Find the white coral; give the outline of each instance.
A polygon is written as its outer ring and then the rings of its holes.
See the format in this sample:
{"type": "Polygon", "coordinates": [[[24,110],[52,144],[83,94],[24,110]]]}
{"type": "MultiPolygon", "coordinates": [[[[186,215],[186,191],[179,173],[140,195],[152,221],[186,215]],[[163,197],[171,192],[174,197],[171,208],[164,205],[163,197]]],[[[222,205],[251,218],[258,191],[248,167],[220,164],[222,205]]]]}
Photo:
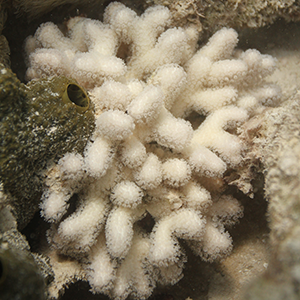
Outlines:
{"type": "Polygon", "coordinates": [[[94,133],[83,154],[67,154],[47,173],[46,186],[41,207],[43,217],[54,223],[47,238],[60,252],[80,259],[93,292],[102,292],[118,299],[124,299],[130,294],[140,299],[149,297],[157,282],[175,284],[182,276],[184,256],[178,238],[187,240],[192,249],[205,260],[211,261],[228,255],[232,247],[232,240],[224,227],[235,223],[242,214],[242,208],[234,197],[218,195],[215,185],[229,166],[235,168],[241,165],[243,146],[236,132],[237,126],[264,108],[265,104],[274,104],[281,93],[277,86],[265,82],[264,77],[274,70],[274,59],[255,50],[239,51],[234,50],[238,41],[237,33],[232,29],[224,28],[213,35],[204,47],[197,49],[197,33],[193,28],[168,28],[171,22],[171,15],[167,8],[160,6],[149,8],[140,16],[120,3],[113,2],[106,9],[103,22],[80,17],[69,20],[66,37],[53,23],[42,24],[33,37],[28,38],[25,47],[28,57],[28,79],[60,74],[72,77],[87,88],[95,107],[96,125],[94,133]],[[69,200],[75,192],[79,199],[75,213],[67,212],[69,200]],[[147,221],[150,217],[156,224],[150,229],[147,221]]]}

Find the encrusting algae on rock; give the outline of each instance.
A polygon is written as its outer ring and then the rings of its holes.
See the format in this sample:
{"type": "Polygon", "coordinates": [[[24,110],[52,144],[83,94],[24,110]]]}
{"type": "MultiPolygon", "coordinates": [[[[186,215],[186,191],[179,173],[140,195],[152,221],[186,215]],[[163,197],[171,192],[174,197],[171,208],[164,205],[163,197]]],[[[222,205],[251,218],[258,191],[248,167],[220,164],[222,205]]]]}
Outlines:
{"type": "Polygon", "coordinates": [[[225,227],[235,224],[243,214],[243,207],[227,190],[227,186],[223,178],[225,172],[242,166],[244,146],[237,133],[240,124],[263,111],[267,105],[276,105],[280,95],[280,88],[264,80],[275,68],[275,59],[256,50],[239,51],[235,49],[238,40],[236,32],[232,29],[224,28],[214,34],[205,46],[198,50],[197,43],[198,34],[194,27],[180,28],[169,28],[171,17],[169,10],[161,6],[155,6],[148,9],[140,16],[122,4],[115,2],[106,7],[103,22],[81,17],[71,18],[66,25],[68,30],[64,36],[57,25],[50,22],[41,25],[33,36],[28,37],[25,46],[28,66],[27,78],[31,79],[62,75],[72,78],[87,89],[95,108],[96,124],[91,138],[82,152],[71,149],[56,164],[52,164],[45,173],[45,188],[42,195],[41,214],[52,225],[47,236],[53,250],[48,252],[55,274],[62,273],[56,267],[63,264],[63,259],[58,262],[57,254],[62,254],[73,259],[77,271],[56,278],[50,285],[50,296],[57,299],[65,285],[80,278],[88,281],[93,293],[104,293],[115,299],[125,299],[130,295],[139,299],[148,298],[157,284],[174,284],[181,279],[186,256],[179,240],[185,240],[192,250],[204,260],[211,262],[222,258],[229,254],[232,248],[232,240],[225,227]]]}
{"type": "MultiPolygon", "coordinates": [[[[1,142],[0,161],[1,165],[0,180],[3,184],[4,192],[11,196],[11,203],[15,210],[20,228],[28,222],[37,208],[42,189],[41,172],[51,160],[58,160],[65,153],[72,150],[82,152],[94,127],[94,116],[91,108],[85,112],[78,112],[78,106],[72,102],[73,94],[71,98],[67,104],[67,97],[63,94],[67,92],[70,85],[78,87],[76,83],[62,76],[50,79],[34,80],[24,86],[10,70],[2,65],[0,69],[0,136],[1,142]]],[[[87,97],[82,89],[83,96],[87,97]]]]}

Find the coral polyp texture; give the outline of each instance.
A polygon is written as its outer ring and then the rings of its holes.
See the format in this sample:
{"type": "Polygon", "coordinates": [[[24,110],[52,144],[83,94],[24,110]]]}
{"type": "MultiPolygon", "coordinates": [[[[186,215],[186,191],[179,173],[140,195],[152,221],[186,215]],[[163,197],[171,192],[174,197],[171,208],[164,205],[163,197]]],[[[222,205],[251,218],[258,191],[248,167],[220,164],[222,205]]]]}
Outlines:
{"type": "Polygon", "coordinates": [[[196,28],[169,28],[171,17],[169,10],[162,6],[155,6],[148,9],[140,16],[122,4],[114,2],[107,7],[104,14],[103,22],[81,17],[69,19],[64,33],[53,23],[42,24],[33,36],[27,38],[25,46],[28,66],[27,79],[61,75],[71,77],[87,89],[95,108],[96,123],[94,132],[82,155],[75,152],[66,154],[59,162],[48,169],[45,175],[46,188],[42,197],[41,215],[52,224],[48,234],[48,241],[58,253],[71,257],[78,261],[83,271],[83,278],[89,281],[92,292],[108,294],[111,298],[124,299],[131,295],[141,300],[150,296],[157,283],[174,284],[181,279],[186,256],[182,245],[182,241],[206,262],[217,260],[229,254],[232,248],[232,240],[225,227],[236,223],[243,214],[243,207],[228,191],[223,176],[225,171],[238,168],[242,165],[244,146],[237,133],[239,125],[264,110],[266,105],[275,105],[280,95],[279,87],[264,80],[275,68],[274,59],[255,50],[235,50],[238,40],[236,30],[224,28],[214,34],[205,46],[199,48],[196,28]]]}

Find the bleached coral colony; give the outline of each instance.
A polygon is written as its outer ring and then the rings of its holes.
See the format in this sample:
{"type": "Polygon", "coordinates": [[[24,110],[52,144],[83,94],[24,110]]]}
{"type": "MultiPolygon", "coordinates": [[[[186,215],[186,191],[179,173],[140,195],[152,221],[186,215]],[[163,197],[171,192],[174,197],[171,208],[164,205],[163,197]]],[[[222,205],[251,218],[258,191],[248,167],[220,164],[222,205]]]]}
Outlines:
{"type": "Polygon", "coordinates": [[[169,10],[162,6],[155,6],[148,9],[140,16],[122,4],[115,2],[106,7],[103,22],[82,17],[69,19],[65,35],[55,24],[49,22],[41,25],[34,35],[27,39],[25,47],[28,65],[27,75],[28,79],[58,75],[64,75],[75,79],[87,89],[95,107],[96,129],[83,154],[68,153],[54,166],[47,171],[46,188],[41,206],[41,213],[47,221],[53,223],[48,235],[49,242],[61,253],[77,259],[82,265],[93,292],[108,294],[111,298],[124,299],[130,294],[140,299],[149,297],[157,282],[174,284],[181,279],[185,256],[178,239],[185,240],[194,252],[208,262],[229,255],[233,241],[224,226],[236,223],[243,213],[243,208],[233,196],[221,194],[226,187],[222,177],[227,168],[235,168],[242,164],[243,145],[236,132],[237,126],[276,101],[280,93],[278,88],[263,79],[273,71],[275,66],[274,59],[255,50],[240,51],[235,50],[238,40],[236,30],[224,28],[214,34],[203,48],[197,49],[197,31],[194,27],[182,28],[168,28],[171,18],[169,10]],[[70,212],[69,201],[74,194],[78,194],[78,205],[74,212],[70,212]]]}

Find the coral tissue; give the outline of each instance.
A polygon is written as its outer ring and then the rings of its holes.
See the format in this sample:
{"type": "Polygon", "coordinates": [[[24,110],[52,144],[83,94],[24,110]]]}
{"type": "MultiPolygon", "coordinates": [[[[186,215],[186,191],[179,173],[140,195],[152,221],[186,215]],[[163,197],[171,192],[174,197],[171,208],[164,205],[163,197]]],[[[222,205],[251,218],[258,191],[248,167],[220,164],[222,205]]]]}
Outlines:
{"type": "Polygon", "coordinates": [[[49,22],[41,25],[33,36],[27,38],[25,47],[28,65],[27,78],[31,79],[58,75],[64,75],[75,79],[87,89],[95,107],[96,123],[95,131],[83,154],[69,153],[47,171],[46,188],[42,197],[41,212],[44,218],[53,224],[48,236],[49,243],[60,253],[76,259],[81,265],[94,293],[104,293],[115,299],[124,299],[130,294],[140,299],[149,297],[157,282],[164,284],[173,284],[181,279],[185,255],[182,245],[183,241],[198,255],[206,261],[213,261],[229,254],[232,248],[232,239],[224,227],[235,223],[243,214],[243,208],[233,196],[223,193],[226,187],[221,177],[228,168],[238,168],[242,163],[243,146],[236,132],[239,125],[277,100],[280,92],[278,87],[265,81],[265,77],[274,71],[274,58],[251,49],[246,51],[235,50],[238,40],[237,33],[232,29],[224,28],[215,33],[205,46],[199,48],[197,44],[198,36],[195,28],[169,28],[171,17],[169,10],[161,6],[155,6],[148,9],[140,16],[122,4],[115,2],[106,7],[103,22],[81,17],[71,18],[67,24],[67,31],[64,35],[55,24],[49,22]],[[75,193],[78,200],[76,209],[69,209],[69,200],[75,193]]]}

